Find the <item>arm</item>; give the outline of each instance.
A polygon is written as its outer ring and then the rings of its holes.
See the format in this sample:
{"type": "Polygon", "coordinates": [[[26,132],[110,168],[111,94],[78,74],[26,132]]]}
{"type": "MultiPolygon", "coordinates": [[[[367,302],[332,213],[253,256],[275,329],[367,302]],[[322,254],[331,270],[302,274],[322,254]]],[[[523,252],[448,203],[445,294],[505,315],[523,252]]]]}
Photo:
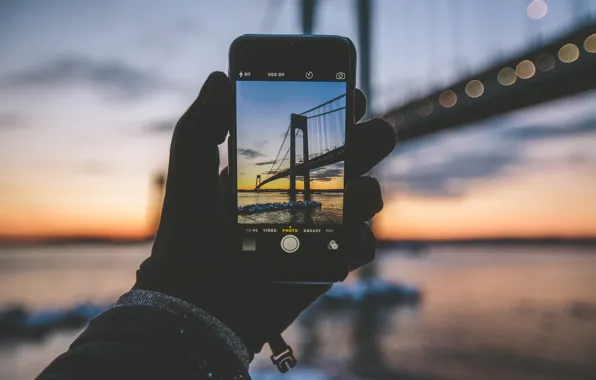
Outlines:
{"type": "MultiPolygon", "coordinates": [[[[228,222],[231,216],[226,214],[225,197],[220,187],[230,186],[223,175],[220,179],[218,146],[224,142],[232,122],[233,102],[229,80],[225,74],[216,71],[209,76],[197,98],[178,122],[173,133],[164,201],[159,225],[150,256],[140,266],[133,289],[121,297],[113,308],[95,318],[67,352],[56,359],[40,376],[41,380],[70,379],[248,379],[248,364],[267,342],[274,353],[272,360],[281,372],[289,369],[276,358],[285,352],[291,352],[280,335],[308,306],[329,288],[329,284],[262,284],[253,288],[230,275],[226,262],[228,222]]],[[[352,216],[349,247],[347,257],[352,271],[374,259],[375,241],[373,233],[365,222],[381,210],[383,204],[378,181],[363,175],[392,151],[396,138],[394,129],[380,118],[353,125],[355,145],[350,158],[356,178],[351,179],[346,188],[344,201],[352,216]]],[[[365,115],[366,103],[364,95],[356,90],[354,123],[365,115]]]]}
{"type": "Polygon", "coordinates": [[[250,379],[248,372],[249,354],[243,343],[228,327],[201,309],[184,301],[162,293],[144,290],[133,290],[121,296],[114,307],[94,318],[84,332],[73,342],[68,351],[53,361],[37,379],[41,380],[68,379],[246,379],[250,379]]]}

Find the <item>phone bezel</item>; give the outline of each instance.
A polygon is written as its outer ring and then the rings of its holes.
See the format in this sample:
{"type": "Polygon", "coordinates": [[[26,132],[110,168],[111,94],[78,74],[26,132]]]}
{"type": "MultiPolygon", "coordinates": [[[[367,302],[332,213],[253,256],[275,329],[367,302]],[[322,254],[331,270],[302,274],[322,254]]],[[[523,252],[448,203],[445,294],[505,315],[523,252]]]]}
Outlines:
{"type": "MultiPolygon", "coordinates": [[[[231,186],[229,197],[232,216],[237,214],[236,110],[236,83],[238,70],[248,66],[253,67],[257,66],[265,70],[273,70],[292,65],[302,68],[316,66],[319,73],[328,70],[338,71],[338,67],[343,67],[346,72],[346,152],[350,152],[350,115],[353,115],[353,107],[356,73],[356,50],[351,40],[345,37],[317,35],[243,35],[234,40],[229,48],[229,76],[232,83],[232,95],[234,100],[233,121],[228,140],[228,167],[231,186]]],[[[240,236],[237,219],[234,217],[232,236],[234,262],[243,276],[254,281],[304,283],[329,283],[343,280],[349,272],[349,265],[345,249],[316,257],[311,255],[286,255],[280,248],[279,252],[263,252],[259,251],[247,253],[240,250],[240,236]]],[[[351,177],[347,161],[344,170],[344,186],[351,177]]],[[[339,228],[339,234],[345,233],[346,225],[345,221],[339,228]]]]}

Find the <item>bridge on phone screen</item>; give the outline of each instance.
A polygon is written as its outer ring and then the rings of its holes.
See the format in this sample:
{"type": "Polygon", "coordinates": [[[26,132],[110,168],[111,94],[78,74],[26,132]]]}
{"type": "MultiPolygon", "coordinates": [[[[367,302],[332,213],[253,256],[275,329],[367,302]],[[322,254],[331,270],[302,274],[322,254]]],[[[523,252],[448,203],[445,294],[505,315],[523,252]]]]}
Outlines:
{"type": "Polygon", "coordinates": [[[304,182],[303,193],[307,199],[311,192],[310,187],[311,181],[328,181],[330,177],[343,173],[343,168],[335,168],[331,166],[344,160],[346,94],[344,93],[303,112],[290,115],[290,121],[281,144],[269,170],[263,174],[257,175],[255,190],[259,190],[263,186],[279,179],[289,177],[290,181],[289,195],[294,199],[297,192],[296,185],[296,177],[302,177],[304,182]]]}

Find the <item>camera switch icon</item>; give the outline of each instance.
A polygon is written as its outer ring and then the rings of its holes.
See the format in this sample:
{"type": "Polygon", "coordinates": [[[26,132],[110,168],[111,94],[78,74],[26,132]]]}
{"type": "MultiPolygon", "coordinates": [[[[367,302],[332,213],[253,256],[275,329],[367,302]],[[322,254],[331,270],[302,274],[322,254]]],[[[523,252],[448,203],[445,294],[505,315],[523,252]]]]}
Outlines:
{"type": "Polygon", "coordinates": [[[345,73],[343,72],[340,72],[336,73],[336,79],[339,80],[344,80],[345,78],[345,73]]]}
{"type": "Polygon", "coordinates": [[[337,250],[339,247],[335,240],[331,240],[328,245],[327,248],[330,250],[337,250]]]}

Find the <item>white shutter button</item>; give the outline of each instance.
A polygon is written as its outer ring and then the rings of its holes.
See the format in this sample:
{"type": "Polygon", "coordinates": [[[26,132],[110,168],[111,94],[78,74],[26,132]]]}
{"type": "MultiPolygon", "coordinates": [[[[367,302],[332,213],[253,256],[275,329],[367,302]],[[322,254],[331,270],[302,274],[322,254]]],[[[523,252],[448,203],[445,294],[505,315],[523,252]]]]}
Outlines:
{"type": "Polygon", "coordinates": [[[285,235],[281,240],[281,248],[287,253],[292,253],[298,250],[298,249],[300,245],[299,240],[296,236],[292,235],[285,235]]]}

